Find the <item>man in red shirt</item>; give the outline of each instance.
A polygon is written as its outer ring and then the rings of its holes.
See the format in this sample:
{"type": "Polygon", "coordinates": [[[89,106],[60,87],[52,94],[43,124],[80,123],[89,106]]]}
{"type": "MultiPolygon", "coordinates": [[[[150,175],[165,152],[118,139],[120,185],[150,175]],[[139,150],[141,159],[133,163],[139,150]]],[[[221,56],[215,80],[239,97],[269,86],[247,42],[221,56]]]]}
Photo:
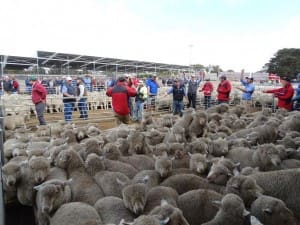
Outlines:
{"type": "Polygon", "coordinates": [[[231,88],[231,84],[227,79],[225,75],[221,75],[220,78],[220,82],[217,89],[218,94],[217,97],[218,104],[225,103],[229,103],[230,97],[231,88]]]}
{"type": "Polygon", "coordinates": [[[213,84],[211,83],[209,78],[207,78],[206,81],[203,86],[202,89],[199,90],[199,92],[203,92],[204,96],[204,101],[205,109],[208,109],[210,107],[211,103],[211,96],[213,89],[213,84]]]}
{"type": "Polygon", "coordinates": [[[287,77],[283,77],[279,79],[283,87],[269,90],[264,90],[263,93],[273,93],[274,95],[274,97],[278,98],[278,108],[283,108],[289,111],[290,111],[293,109],[292,100],[294,94],[294,90],[292,84],[291,86],[290,79],[287,77]]]}
{"type": "Polygon", "coordinates": [[[130,85],[127,84],[125,77],[119,77],[117,83],[114,87],[107,89],[106,94],[107,96],[112,97],[112,105],[115,115],[117,124],[123,123],[128,124],[130,119],[129,113],[130,115],[129,102],[129,97],[135,97],[136,95],[136,91],[134,87],[132,87],[132,84],[130,85]]]}
{"type": "Polygon", "coordinates": [[[36,113],[37,113],[37,117],[39,121],[40,125],[46,125],[46,123],[44,117],[44,113],[46,106],[46,101],[47,91],[43,85],[38,81],[36,77],[32,76],[29,79],[29,81],[32,86],[32,101],[35,105],[36,113]]]}

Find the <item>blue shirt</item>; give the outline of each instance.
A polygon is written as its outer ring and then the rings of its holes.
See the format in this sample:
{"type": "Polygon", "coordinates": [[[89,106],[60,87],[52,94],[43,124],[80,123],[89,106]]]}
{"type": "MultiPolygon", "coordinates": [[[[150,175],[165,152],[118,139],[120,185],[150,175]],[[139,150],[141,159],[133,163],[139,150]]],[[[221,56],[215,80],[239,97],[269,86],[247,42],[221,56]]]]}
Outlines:
{"type": "Polygon", "coordinates": [[[242,100],[250,100],[252,99],[252,95],[255,90],[255,87],[253,83],[248,83],[244,80],[241,80],[241,82],[244,87],[246,92],[243,92],[242,96],[242,100]]]}
{"type": "Polygon", "coordinates": [[[150,78],[151,79],[146,80],[146,85],[147,89],[149,86],[150,92],[149,90],[149,95],[157,95],[159,86],[156,81],[155,81],[150,78]]]}

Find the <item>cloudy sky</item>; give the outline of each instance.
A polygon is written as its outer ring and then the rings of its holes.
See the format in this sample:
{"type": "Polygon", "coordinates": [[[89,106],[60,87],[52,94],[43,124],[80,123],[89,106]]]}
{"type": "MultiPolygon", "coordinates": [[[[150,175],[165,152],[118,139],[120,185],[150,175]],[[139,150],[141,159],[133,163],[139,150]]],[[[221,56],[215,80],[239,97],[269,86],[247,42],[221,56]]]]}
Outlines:
{"type": "Polygon", "coordinates": [[[218,65],[224,70],[232,69],[238,71],[242,68],[249,72],[254,72],[261,69],[280,48],[300,48],[300,0],[294,0],[0,0],[0,21],[1,26],[0,45],[0,54],[23,56],[35,56],[37,50],[49,51],[138,60],[187,65],[191,64],[218,65]]]}

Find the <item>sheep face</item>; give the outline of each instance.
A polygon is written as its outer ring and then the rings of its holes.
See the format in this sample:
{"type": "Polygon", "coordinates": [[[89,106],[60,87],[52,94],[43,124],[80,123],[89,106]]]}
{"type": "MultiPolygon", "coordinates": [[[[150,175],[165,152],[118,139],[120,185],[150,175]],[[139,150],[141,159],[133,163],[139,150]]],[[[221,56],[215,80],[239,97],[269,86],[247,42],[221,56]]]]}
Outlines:
{"type": "Polygon", "coordinates": [[[126,187],[122,190],[122,194],[125,207],[127,208],[135,214],[138,215],[142,214],[142,211],[143,213],[146,202],[146,186],[143,184],[134,184],[126,187]]]}
{"type": "Polygon", "coordinates": [[[199,154],[201,153],[197,153],[190,156],[189,166],[191,170],[197,172],[195,173],[203,174],[205,173],[208,167],[206,156],[207,155],[199,154]]]}
{"type": "Polygon", "coordinates": [[[45,158],[41,156],[39,157],[33,157],[29,160],[28,165],[32,172],[32,175],[34,178],[35,183],[38,184],[42,183],[45,180],[49,173],[50,167],[50,162],[45,158]]]}
{"type": "Polygon", "coordinates": [[[216,164],[214,163],[211,168],[207,176],[207,178],[209,182],[221,185],[225,185],[229,178],[233,175],[230,171],[229,169],[224,166],[220,164],[216,164]]]}
{"type": "Polygon", "coordinates": [[[163,178],[167,177],[170,173],[172,169],[172,161],[166,157],[156,157],[155,164],[155,170],[159,173],[162,178],[163,178]]]}
{"type": "Polygon", "coordinates": [[[107,143],[104,147],[103,149],[104,153],[104,157],[111,160],[118,160],[121,155],[120,151],[119,150],[117,145],[112,143],[107,143]]]}
{"type": "Polygon", "coordinates": [[[4,182],[7,187],[11,188],[15,187],[15,186],[17,182],[20,178],[21,177],[21,173],[20,166],[16,163],[10,162],[12,163],[8,163],[2,167],[3,179],[4,182]]]}

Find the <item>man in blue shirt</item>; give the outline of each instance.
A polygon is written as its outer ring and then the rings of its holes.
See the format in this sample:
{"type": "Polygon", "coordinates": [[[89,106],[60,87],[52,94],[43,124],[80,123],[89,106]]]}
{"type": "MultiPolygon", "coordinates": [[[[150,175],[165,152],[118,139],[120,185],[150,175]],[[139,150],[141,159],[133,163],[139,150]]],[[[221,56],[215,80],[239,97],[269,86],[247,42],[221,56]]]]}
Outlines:
{"type": "Polygon", "coordinates": [[[298,87],[294,89],[296,94],[295,95],[292,100],[293,104],[293,110],[300,110],[300,73],[298,73],[297,76],[297,81],[299,82],[298,87]],[[295,103],[296,101],[296,105],[295,103]]]}
{"type": "Polygon", "coordinates": [[[244,77],[244,70],[242,70],[241,74],[241,78],[240,80],[243,86],[244,86],[243,88],[239,87],[235,87],[238,89],[242,91],[243,92],[242,97],[242,103],[245,107],[248,112],[249,107],[250,109],[252,99],[252,95],[255,90],[255,85],[253,83],[254,80],[253,77],[245,77],[245,80],[244,77]]]}
{"type": "Polygon", "coordinates": [[[158,92],[158,88],[160,88],[160,87],[156,79],[156,75],[152,75],[149,79],[146,80],[146,85],[148,92],[148,98],[147,111],[151,111],[151,110],[155,109],[155,105],[156,99],[158,92]]]}
{"type": "Polygon", "coordinates": [[[184,84],[181,84],[179,80],[175,79],[174,81],[174,85],[167,91],[167,94],[173,94],[173,115],[179,114],[180,117],[182,117],[183,113],[184,106],[183,102],[183,98],[186,97],[186,90],[184,84]]]}

